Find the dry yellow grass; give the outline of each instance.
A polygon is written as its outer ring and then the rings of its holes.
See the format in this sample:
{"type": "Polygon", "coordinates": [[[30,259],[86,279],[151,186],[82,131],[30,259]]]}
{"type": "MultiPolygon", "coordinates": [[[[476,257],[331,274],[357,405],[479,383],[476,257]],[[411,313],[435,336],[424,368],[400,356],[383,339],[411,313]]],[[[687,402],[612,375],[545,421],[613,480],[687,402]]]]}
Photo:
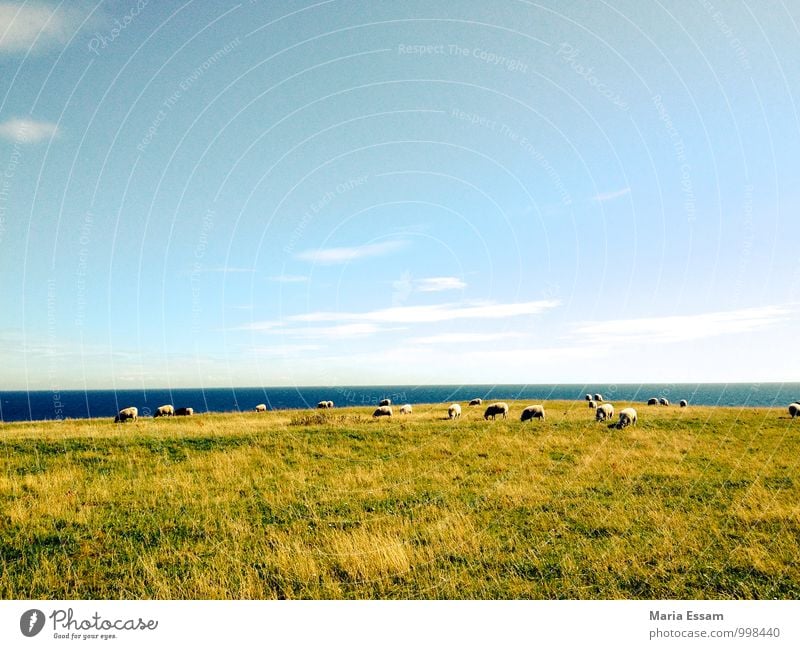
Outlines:
{"type": "Polygon", "coordinates": [[[639,426],[620,430],[596,422],[584,402],[547,402],[548,421],[518,422],[522,403],[511,403],[512,418],[483,422],[481,408],[464,408],[460,421],[444,421],[445,406],[415,405],[413,416],[371,420],[370,409],[205,415],[113,425],[110,419],[0,425],[0,597],[11,598],[798,598],[800,577],[797,562],[800,526],[799,422],[792,422],[778,409],[652,408],[637,403],[639,426]]]}

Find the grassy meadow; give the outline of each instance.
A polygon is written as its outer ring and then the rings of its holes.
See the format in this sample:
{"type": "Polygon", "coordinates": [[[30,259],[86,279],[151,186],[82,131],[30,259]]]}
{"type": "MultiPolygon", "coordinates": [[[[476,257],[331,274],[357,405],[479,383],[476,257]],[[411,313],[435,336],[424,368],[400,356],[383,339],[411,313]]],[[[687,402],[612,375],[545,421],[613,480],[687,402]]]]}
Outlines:
{"type": "Polygon", "coordinates": [[[0,424],[0,598],[176,599],[353,598],[607,599],[616,598],[800,598],[800,421],[791,421],[784,409],[636,406],[639,425],[621,430],[597,422],[585,402],[546,401],[547,421],[519,422],[519,412],[528,402],[512,402],[509,420],[483,421],[483,407],[464,407],[461,420],[445,421],[446,405],[414,405],[414,415],[373,420],[370,408],[204,415],[113,424],[110,419],[0,424]]]}

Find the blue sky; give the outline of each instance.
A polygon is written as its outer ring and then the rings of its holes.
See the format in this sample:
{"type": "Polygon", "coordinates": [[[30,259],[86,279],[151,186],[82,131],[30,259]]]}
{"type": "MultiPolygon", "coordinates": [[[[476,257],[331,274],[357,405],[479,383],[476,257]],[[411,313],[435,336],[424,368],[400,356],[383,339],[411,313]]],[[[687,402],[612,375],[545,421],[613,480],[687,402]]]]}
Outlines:
{"type": "Polygon", "coordinates": [[[799,379],[800,261],[797,244],[798,198],[800,9],[792,3],[696,2],[363,2],[332,0],[320,2],[0,2],[0,389],[173,386],[700,381],[790,381],[799,379]]]}

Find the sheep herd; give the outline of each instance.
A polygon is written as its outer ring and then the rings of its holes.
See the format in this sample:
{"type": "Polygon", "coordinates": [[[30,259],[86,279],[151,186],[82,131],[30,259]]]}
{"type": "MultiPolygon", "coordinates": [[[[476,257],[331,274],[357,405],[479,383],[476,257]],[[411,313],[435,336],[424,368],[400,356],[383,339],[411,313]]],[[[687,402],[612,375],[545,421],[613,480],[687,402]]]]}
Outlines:
{"type": "MultiPolygon", "coordinates": [[[[595,421],[604,422],[613,419],[615,412],[613,405],[604,401],[602,394],[585,394],[589,408],[595,410],[595,421]]],[[[190,407],[176,408],[169,403],[155,409],[153,417],[193,416],[194,410],[190,407]]],[[[504,401],[488,404],[483,415],[484,420],[495,419],[498,415],[507,420],[510,408],[504,401]]],[[[523,408],[519,420],[524,422],[536,419],[545,420],[545,410],[543,405],[537,404],[523,408]]],[[[630,406],[620,411],[616,427],[620,429],[638,422],[638,412],[630,406]]],[[[137,407],[127,407],[120,410],[114,419],[115,424],[130,420],[136,422],[139,414],[137,407]]],[[[382,399],[373,413],[373,418],[392,417],[393,412],[391,399],[382,399]]],[[[453,420],[461,417],[461,404],[453,403],[447,408],[447,419],[453,420]]],[[[647,406],[669,406],[671,402],[665,397],[650,397],[647,402],[647,406]]],[[[790,418],[800,417],[800,400],[787,406],[790,418]]],[[[399,415],[411,415],[413,410],[411,404],[404,404],[398,408],[399,415]]],[[[329,409],[334,407],[334,402],[329,400],[317,403],[317,409],[329,409]]],[[[481,406],[484,401],[480,398],[475,398],[469,401],[468,406],[481,406]]],[[[265,412],[269,409],[262,403],[255,406],[254,412],[265,412]]],[[[688,407],[687,399],[681,399],[679,403],[680,408],[688,407]]]]}

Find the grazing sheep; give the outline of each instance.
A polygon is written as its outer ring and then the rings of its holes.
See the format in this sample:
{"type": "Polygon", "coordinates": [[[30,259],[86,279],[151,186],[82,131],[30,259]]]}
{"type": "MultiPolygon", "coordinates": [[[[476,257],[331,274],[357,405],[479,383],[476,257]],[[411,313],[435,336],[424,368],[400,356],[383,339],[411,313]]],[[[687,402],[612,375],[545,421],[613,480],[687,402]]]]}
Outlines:
{"type": "Polygon", "coordinates": [[[484,419],[488,420],[490,416],[494,421],[496,415],[502,415],[504,419],[507,418],[508,413],[509,409],[508,404],[504,402],[495,402],[497,403],[490,404],[485,411],[484,415],[484,419]]]}
{"type": "Polygon", "coordinates": [[[596,421],[604,421],[613,418],[614,414],[614,409],[612,404],[608,403],[605,403],[598,406],[596,412],[596,421]]]}
{"type": "Polygon", "coordinates": [[[588,403],[589,409],[594,409],[597,407],[597,403],[593,400],[588,401],[588,403]]]}
{"type": "Polygon", "coordinates": [[[603,402],[604,400],[602,395],[600,394],[594,394],[593,396],[593,400],[599,403],[603,402]]]}
{"type": "Polygon", "coordinates": [[[391,399],[387,398],[380,401],[378,405],[381,406],[391,406],[392,404],[391,399]]]}
{"type": "Polygon", "coordinates": [[[591,394],[586,394],[585,396],[585,400],[588,401],[594,400],[593,399],[591,394]]]}
{"type": "Polygon", "coordinates": [[[387,416],[391,417],[393,414],[392,408],[388,405],[384,405],[377,408],[373,413],[372,417],[378,417],[387,416]]]}
{"type": "Polygon", "coordinates": [[[679,406],[682,407],[687,407],[688,405],[688,404],[687,400],[683,399],[681,401],[680,399],[679,406]]]}
{"type": "Polygon", "coordinates": [[[454,403],[448,409],[448,418],[451,419],[459,418],[461,415],[461,405],[454,403]]]}
{"type": "Polygon", "coordinates": [[[659,400],[660,405],[665,406],[669,406],[670,404],[669,400],[666,398],[661,397],[659,400]]]}
{"type": "Polygon", "coordinates": [[[189,407],[180,407],[182,408],[177,408],[175,411],[175,415],[178,416],[192,416],[194,413],[193,408],[189,407]]]}
{"type": "Polygon", "coordinates": [[[659,405],[659,399],[654,397],[648,400],[647,405],[650,406],[655,405],[659,405]]]}
{"type": "Polygon", "coordinates": [[[537,418],[545,420],[545,411],[543,405],[532,405],[527,407],[522,411],[521,416],[521,421],[523,422],[537,418]]]}
{"type": "Polygon", "coordinates": [[[478,406],[482,404],[482,399],[480,398],[474,398],[469,402],[469,406],[478,406]]]}
{"type": "Polygon", "coordinates": [[[173,406],[169,404],[163,405],[157,408],[156,409],[153,417],[174,416],[175,410],[173,406]]]}
{"type": "Polygon", "coordinates": [[[333,408],[334,406],[334,402],[329,400],[329,401],[326,402],[328,408],[333,408]]]}
{"type": "Polygon", "coordinates": [[[796,417],[800,416],[800,402],[796,402],[788,405],[788,411],[790,415],[793,419],[796,417]]]}
{"type": "Polygon", "coordinates": [[[637,422],[637,413],[635,409],[629,407],[621,410],[619,414],[619,420],[616,428],[623,428],[630,425],[635,425],[637,422]]]}
{"type": "Polygon", "coordinates": [[[129,419],[133,420],[135,422],[138,418],[138,408],[134,407],[127,407],[119,411],[114,420],[115,423],[123,422],[129,419]]]}
{"type": "Polygon", "coordinates": [[[265,412],[267,411],[267,407],[266,405],[262,403],[263,404],[258,404],[255,408],[256,413],[257,412],[265,412]]]}
{"type": "Polygon", "coordinates": [[[317,409],[326,409],[330,407],[332,407],[327,404],[332,403],[328,401],[321,401],[316,405],[317,409]]]}
{"type": "Polygon", "coordinates": [[[412,414],[412,408],[411,404],[403,404],[399,409],[399,414],[412,414]]]}

